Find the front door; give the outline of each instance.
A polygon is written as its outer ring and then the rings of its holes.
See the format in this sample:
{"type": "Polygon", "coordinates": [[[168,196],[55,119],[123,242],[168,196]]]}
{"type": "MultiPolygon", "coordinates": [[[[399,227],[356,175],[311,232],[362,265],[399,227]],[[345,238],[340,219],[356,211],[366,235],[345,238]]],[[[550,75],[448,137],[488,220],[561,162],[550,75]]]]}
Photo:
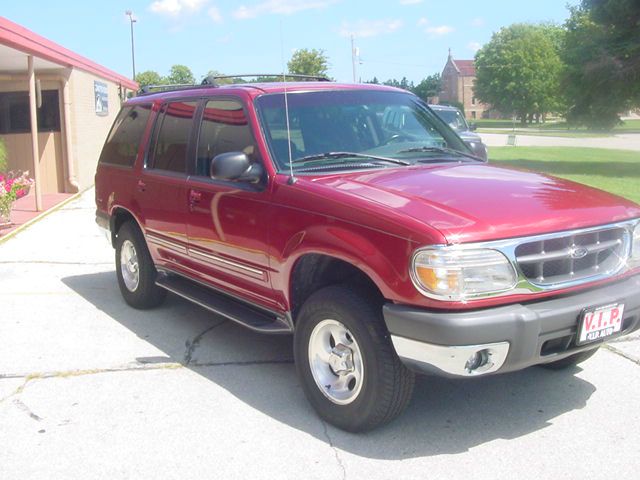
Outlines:
{"type": "Polygon", "coordinates": [[[275,308],[270,281],[267,241],[269,194],[264,184],[252,184],[214,179],[209,176],[211,159],[217,155],[229,152],[245,152],[254,163],[261,161],[243,105],[239,100],[224,98],[207,100],[202,111],[195,157],[194,175],[189,177],[187,192],[188,198],[187,230],[189,246],[189,256],[194,271],[199,272],[202,280],[222,290],[241,297],[267,308],[275,308]]]}

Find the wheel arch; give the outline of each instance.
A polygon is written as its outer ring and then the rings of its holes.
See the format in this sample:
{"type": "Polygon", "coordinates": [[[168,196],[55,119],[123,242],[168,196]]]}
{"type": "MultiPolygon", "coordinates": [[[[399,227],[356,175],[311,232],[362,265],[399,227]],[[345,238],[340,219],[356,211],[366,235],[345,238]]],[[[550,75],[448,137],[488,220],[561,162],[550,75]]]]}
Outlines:
{"type": "Polygon", "coordinates": [[[346,284],[361,291],[382,304],[385,298],[384,292],[386,288],[380,288],[379,281],[374,280],[375,275],[357,265],[355,261],[339,255],[314,252],[305,252],[297,257],[291,268],[288,280],[288,296],[291,313],[294,321],[304,302],[315,292],[320,289],[331,285],[346,284]]]}
{"type": "Polygon", "coordinates": [[[136,225],[140,231],[144,234],[144,230],[142,227],[141,223],[135,215],[129,210],[120,206],[116,206],[111,211],[109,222],[111,237],[111,243],[114,248],[118,231],[125,222],[130,221],[136,225]]]}

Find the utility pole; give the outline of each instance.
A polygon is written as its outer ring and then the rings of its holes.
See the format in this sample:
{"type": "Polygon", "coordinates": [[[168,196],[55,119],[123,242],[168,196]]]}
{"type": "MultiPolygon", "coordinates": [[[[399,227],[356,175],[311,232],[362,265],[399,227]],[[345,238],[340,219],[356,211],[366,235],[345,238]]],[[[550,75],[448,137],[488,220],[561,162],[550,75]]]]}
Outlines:
{"type": "Polygon", "coordinates": [[[352,61],[353,83],[356,83],[356,60],[357,54],[355,45],[354,40],[354,36],[352,33],[351,37],[351,41],[352,61]]]}
{"type": "Polygon", "coordinates": [[[133,25],[137,20],[135,19],[131,10],[128,10],[124,13],[129,17],[130,21],[131,43],[132,68],[133,78],[135,82],[136,73],[135,64],[135,60],[134,37],[134,32],[133,25]]]}

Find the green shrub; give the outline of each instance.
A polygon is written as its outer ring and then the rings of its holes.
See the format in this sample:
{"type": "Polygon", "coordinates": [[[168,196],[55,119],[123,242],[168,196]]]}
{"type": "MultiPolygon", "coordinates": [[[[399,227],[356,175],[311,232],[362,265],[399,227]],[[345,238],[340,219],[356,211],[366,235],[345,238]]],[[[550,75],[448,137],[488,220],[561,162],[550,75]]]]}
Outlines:
{"type": "Polygon", "coordinates": [[[0,137],[0,172],[6,172],[8,167],[7,159],[7,155],[6,148],[4,140],[0,137]]]}

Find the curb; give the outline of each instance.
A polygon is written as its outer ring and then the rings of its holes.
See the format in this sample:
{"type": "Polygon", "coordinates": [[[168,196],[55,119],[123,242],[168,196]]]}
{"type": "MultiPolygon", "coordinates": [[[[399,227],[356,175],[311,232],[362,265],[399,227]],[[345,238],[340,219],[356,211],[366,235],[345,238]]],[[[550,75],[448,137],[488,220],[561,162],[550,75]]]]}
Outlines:
{"type": "Polygon", "coordinates": [[[38,222],[52,213],[60,209],[78,198],[89,189],[86,189],[82,191],[74,194],[53,207],[41,213],[32,219],[16,228],[16,229],[10,232],[5,235],[0,237],[0,245],[12,238],[32,225],[38,222]]]}

